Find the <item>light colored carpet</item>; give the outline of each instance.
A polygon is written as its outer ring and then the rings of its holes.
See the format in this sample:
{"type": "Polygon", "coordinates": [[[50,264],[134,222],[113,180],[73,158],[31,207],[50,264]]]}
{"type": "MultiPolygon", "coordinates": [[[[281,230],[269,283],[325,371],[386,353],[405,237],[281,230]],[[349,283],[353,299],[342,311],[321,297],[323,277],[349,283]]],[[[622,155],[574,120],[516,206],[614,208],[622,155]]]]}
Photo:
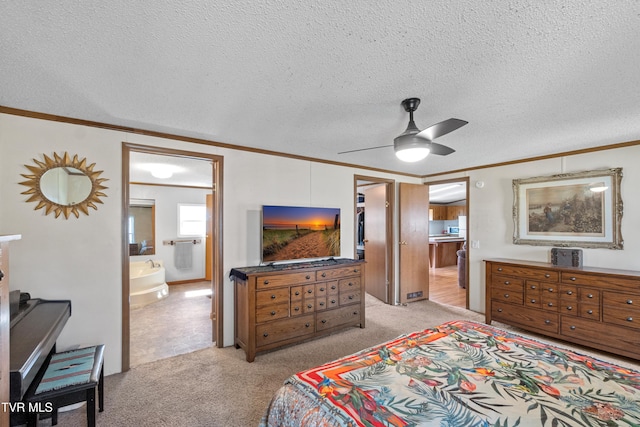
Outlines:
{"type": "MultiPolygon", "coordinates": [[[[463,319],[483,322],[484,315],[458,308],[425,301],[414,302],[407,306],[394,306],[386,305],[367,295],[366,329],[352,328],[325,337],[258,355],[253,363],[246,363],[244,351],[230,347],[221,349],[210,348],[134,367],[128,372],[105,377],[105,411],[97,415],[97,426],[234,426],[241,427],[257,425],[273,394],[290,375],[391,339],[401,334],[424,329],[452,320],[463,319]]],[[[86,426],[85,407],[60,414],[59,423],[61,427],[86,426]]],[[[50,425],[46,419],[41,425],[50,425]]],[[[611,357],[599,357],[614,361],[611,357]]]]}

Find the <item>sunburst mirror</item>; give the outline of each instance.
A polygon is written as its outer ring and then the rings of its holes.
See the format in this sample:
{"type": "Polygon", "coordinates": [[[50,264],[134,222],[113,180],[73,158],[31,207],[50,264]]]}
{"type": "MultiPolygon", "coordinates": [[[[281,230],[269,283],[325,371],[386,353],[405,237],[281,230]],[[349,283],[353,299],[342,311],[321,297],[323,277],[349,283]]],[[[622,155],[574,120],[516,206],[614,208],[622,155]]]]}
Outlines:
{"type": "Polygon", "coordinates": [[[53,159],[43,154],[44,161],[33,159],[36,165],[24,165],[32,174],[20,174],[28,180],[19,183],[30,188],[20,194],[31,195],[25,202],[38,202],[34,210],[44,209],[47,216],[52,211],[57,219],[62,214],[66,220],[72,214],[78,219],[80,212],[89,215],[89,207],[97,211],[96,203],[103,204],[99,197],[107,197],[103,192],[107,187],[101,184],[109,179],[99,177],[103,171],[94,171],[95,163],[88,165],[85,158],[80,160],[77,154],[72,157],[66,152],[61,156],[54,152],[53,159]]]}

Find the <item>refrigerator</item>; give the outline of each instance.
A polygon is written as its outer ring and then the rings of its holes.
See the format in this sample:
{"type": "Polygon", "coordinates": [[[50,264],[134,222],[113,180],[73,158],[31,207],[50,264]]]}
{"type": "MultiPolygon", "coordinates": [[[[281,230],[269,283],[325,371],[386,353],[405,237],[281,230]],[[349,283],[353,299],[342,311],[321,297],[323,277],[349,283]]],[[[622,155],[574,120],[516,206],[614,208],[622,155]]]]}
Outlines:
{"type": "Polygon", "coordinates": [[[467,235],[467,217],[465,216],[459,216],[458,219],[458,224],[459,232],[458,234],[460,238],[464,238],[466,241],[467,235]]]}

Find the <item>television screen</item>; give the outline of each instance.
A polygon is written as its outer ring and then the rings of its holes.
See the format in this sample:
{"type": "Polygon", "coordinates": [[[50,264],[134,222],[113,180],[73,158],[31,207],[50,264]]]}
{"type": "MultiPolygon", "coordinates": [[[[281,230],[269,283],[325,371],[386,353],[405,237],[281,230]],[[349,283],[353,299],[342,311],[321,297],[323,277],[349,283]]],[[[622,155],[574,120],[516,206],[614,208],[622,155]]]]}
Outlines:
{"type": "Polygon", "coordinates": [[[340,208],[295,207],[291,206],[263,206],[262,213],[262,262],[270,262],[301,259],[340,256],[340,208]]]}

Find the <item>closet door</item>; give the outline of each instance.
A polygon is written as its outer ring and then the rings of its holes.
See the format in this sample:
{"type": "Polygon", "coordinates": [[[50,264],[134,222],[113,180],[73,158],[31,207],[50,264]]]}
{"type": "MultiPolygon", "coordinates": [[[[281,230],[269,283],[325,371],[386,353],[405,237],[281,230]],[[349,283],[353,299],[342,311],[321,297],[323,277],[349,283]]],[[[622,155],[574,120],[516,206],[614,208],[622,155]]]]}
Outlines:
{"type": "Polygon", "coordinates": [[[388,287],[387,244],[387,211],[388,209],[386,184],[380,184],[374,186],[368,187],[363,190],[365,196],[364,235],[364,248],[366,265],[365,272],[365,280],[366,292],[372,295],[385,303],[389,303],[387,285],[388,287]]]}
{"type": "Polygon", "coordinates": [[[400,226],[399,245],[399,278],[400,302],[405,303],[428,298],[429,290],[429,234],[428,229],[429,207],[429,187],[422,184],[399,183],[399,222],[400,226]]]}

